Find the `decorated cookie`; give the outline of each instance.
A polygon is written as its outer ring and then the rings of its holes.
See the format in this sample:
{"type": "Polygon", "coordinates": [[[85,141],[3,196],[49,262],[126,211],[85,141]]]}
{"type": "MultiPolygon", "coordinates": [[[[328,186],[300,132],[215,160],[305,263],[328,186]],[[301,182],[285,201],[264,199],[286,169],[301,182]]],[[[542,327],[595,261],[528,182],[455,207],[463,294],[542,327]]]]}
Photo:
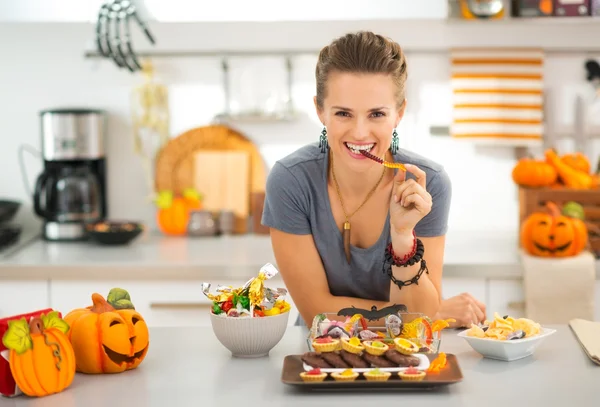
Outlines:
{"type": "Polygon", "coordinates": [[[411,355],[415,353],[419,352],[420,348],[418,345],[411,341],[407,339],[401,338],[395,338],[394,341],[395,349],[399,352],[405,355],[411,355]]]}
{"type": "Polygon", "coordinates": [[[337,381],[354,381],[359,375],[359,373],[355,372],[351,369],[345,369],[344,371],[340,372],[335,372],[331,374],[333,378],[337,381]]]}
{"type": "Polygon", "coordinates": [[[137,368],[144,360],[149,347],[149,332],[144,318],[135,310],[127,291],[119,288],[115,288],[110,291],[106,301],[101,295],[96,293],[92,295],[93,305],[86,308],[76,309],[65,316],[65,321],[73,328],[69,331],[68,336],[73,346],[77,362],[77,372],[90,374],[117,373],[137,368]]]}
{"type": "Polygon", "coordinates": [[[58,312],[51,312],[46,315],[42,313],[40,317],[34,317],[29,322],[24,318],[8,321],[8,328],[2,339],[3,344],[9,351],[9,362],[11,372],[16,384],[24,394],[34,397],[41,397],[61,392],[70,386],[73,380],[76,368],[74,351],[66,335],[70,328],[64,320],[58,317],[58,312]]]}
{"type": "Polygon", "coordinates": [[[363,342],[363,344],[367,353],[377,356],[380,356],[384,354],[389,348],[389,346],[384,343],[383,342],[378,340],[373,340],[375,341],[367,341],[363,342]]]}
{"type": "Polygon", "coordinates": [[[410,367],[405,370],[397,373],[402,380],[409,381],[420,381],[424,379],[426,375],[426,372],[422,371],[419,370],[413,367],[410,367]]]}
{"type": "Polygon", "coordinates": [[[369,381],[384,381],[388,380],[391,375],[391,373],[390,372],[382,371],[378,368],[375,368],[363,374],[365,378],[369,381]]]}
{"type": "Polygon", "coordinates": [[[327,376],[327,373],[321,371],[320,368],[316,368],[309,371],[300,373],[300,376],[304,382],[320,382],[324,380],[327,376]]]}
{"type": "Polygon", "coordinates": [[[343,339],[342,342],[342,349],[350,353],[357,354],[361,354],[364,349],[364,347],[358,337],[352,337],[354,338],[347,339],[343,339]]]}
{"type": "Polygon", "coordinates": [[[316,352],[322,353],[323,352],[331,352],[335,351],[338,347],[340,340],[332,338],[328,336],[324,336],[326,337],[317,338],[311,343],[316,352]]]}

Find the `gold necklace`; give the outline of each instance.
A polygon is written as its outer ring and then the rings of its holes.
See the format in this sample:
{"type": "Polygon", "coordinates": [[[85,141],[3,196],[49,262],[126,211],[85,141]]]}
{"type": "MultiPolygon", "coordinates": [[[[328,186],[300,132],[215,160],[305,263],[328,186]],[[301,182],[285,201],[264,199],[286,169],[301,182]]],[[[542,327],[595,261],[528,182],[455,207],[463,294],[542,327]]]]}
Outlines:
{"type": "Polygon", "coordinates": [[[363,207],[375,191],[381,182],[386,171],[386,167],[383,168],[383,171],[379,179],[376,184],[367,195],[365,199],[359,207],[353,212],[349,216],[347,213],[344,206],[343,200],[335,174],[333,160],[333,155],[331,155],[331,165],[332,175],[338,197],[346,220],[343,226],[343,241],[344,249],[346,257],[348,263],[350,263],[351,256],[350,251],[350,218],[363,207]]]}

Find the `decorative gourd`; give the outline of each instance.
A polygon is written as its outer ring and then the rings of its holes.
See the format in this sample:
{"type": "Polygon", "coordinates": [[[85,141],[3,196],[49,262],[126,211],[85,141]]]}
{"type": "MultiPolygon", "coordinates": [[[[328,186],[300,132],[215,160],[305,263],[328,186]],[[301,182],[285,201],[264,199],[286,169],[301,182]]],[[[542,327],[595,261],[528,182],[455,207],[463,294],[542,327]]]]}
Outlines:
{"type": "Polygon", "coordinates": [[[556,169],[550,164],[542,160],[537,160],[530,158],[522,158],[517,163],[513,169],[512,174],[512,179],[517,185],[529,187],[540,187],[549,186],[555,183],[558,175],[556,169]]]}
{"type": "Polygon", "coordinates": [[[554,166],[561,180],[567,187],[575,189],[591,189],[594,185],[594,181],[590,174],[584,172],[571,167],[563,162],[553,149],[548,149],[545,153],[546,159],[550,164],[554,166]]]}
{"type": "Polygon", "coordinates": [[[572,218],[562,215],[556,204],[550,202],[545,205],[549,213],[539,212],[532,213],[522,224],[520,236],[522,248],[531,255],[542,257],[568,257],[577,255],[586,247],[588,240],[588,232],[584,223],[579,219],[572,218]]]}
{"type": "Polygon", "coordinates": [[[98,293],[92,294],[93,305],[85,308],[73,310],[65,316],[65,320],[73,327],[68,334],[76,356],[78,372],[91,374],[118,373],[137,368],[145,358],[149,347],[149,332],[145,320],[134,308],[127,291],[119,288],[112,288],[106,300],[98,293]]]}
{"type": "Polygon", "coordinates": [[[585,220],[585,213],[582,205],[578,203],[573,201],[569,201],[563,205],[562,210],[562,214],[572,218],[576,218],[581,220],[585,220]]]}
{"type": "Polygon", "coordinates": [[[583,154],[579,152],[575,152],[577,153],[572,153],[566,154],[561,157],[561,161],[570,167],[586,173],[590,173],[591,165],[587,157],[583,154]]]}
{"type": "Polygon", "coordinates": [[[196,191],[189,189],[184,192],[183,196],[174,197],[170,191],[164,191],[160,193],[156,202],[158,207],[157,218],[157,224],[162,233],[170,235],[186,235],[191,211],[202,209],[200,196],[196,191]]]}
{"type": "Polygon", "coordinates": [[[3,344],[10,350],[9,357],[10,369],[16,384],[24,394],[34,397],[41,397],[61,392],[70,386],[74,378],[76,366],[74,351],[66,335],[69,330],[69,325],[59,317],[57,312],[51,312],[47,315],[32,318],[29,324],[25,318],[8,322],[8,329],[3,337],[3,344]]]}

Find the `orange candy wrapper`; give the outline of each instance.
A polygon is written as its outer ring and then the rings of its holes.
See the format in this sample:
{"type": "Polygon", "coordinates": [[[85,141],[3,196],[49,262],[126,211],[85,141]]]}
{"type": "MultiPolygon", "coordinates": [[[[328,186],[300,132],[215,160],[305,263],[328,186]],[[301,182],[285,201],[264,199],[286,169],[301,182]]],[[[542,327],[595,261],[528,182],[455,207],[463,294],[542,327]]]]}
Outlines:
{"type": "Polygon", "coordinates": [[[445,353],[441,352],[436,359],[433,360],[427,370],[427,373],[438,373],[446,367],[447,363],[447,358],[445,353]]]}

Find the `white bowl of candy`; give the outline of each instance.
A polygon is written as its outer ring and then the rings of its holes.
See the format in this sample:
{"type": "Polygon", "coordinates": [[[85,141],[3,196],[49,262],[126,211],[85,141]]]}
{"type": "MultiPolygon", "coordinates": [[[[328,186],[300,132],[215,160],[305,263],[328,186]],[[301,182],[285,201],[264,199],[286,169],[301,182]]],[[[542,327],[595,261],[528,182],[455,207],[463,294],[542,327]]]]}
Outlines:
{"type": "Polygon", "coordinates": [[[525,318],[520,318],[516,319],[509,316],[502,317],[495,312],[494,320],[488,321],[480,325],[472,325],[472,327],[459,333],[458,336],[464,338],[471,347],[477,352],[486,358],[504,361],[515,361],[532,355],[542,342],[549,336],[555,333],[556,330],[542,327],[540,324],[525,318]]]}
{"type": "Polygon", "coordinates": [[[204,294],[214,302],[210,312],[210,319],[214,334],[220,343],[231,352],[234,357],[241,357],[250,358],[267,356],[271,350],[281,341],[288,325],[290,310],[290,304],[283,299],[287,291],[283,289],[270,289],[263,286],[264,280],[273,277],[278,271],[271,265],[267,264],[260,271],[258,277],[251,279],[242,288],[222,287],[217,287],[215,295],[210,293],[210,284],[204,282],[203,289],[204,294]]]}

